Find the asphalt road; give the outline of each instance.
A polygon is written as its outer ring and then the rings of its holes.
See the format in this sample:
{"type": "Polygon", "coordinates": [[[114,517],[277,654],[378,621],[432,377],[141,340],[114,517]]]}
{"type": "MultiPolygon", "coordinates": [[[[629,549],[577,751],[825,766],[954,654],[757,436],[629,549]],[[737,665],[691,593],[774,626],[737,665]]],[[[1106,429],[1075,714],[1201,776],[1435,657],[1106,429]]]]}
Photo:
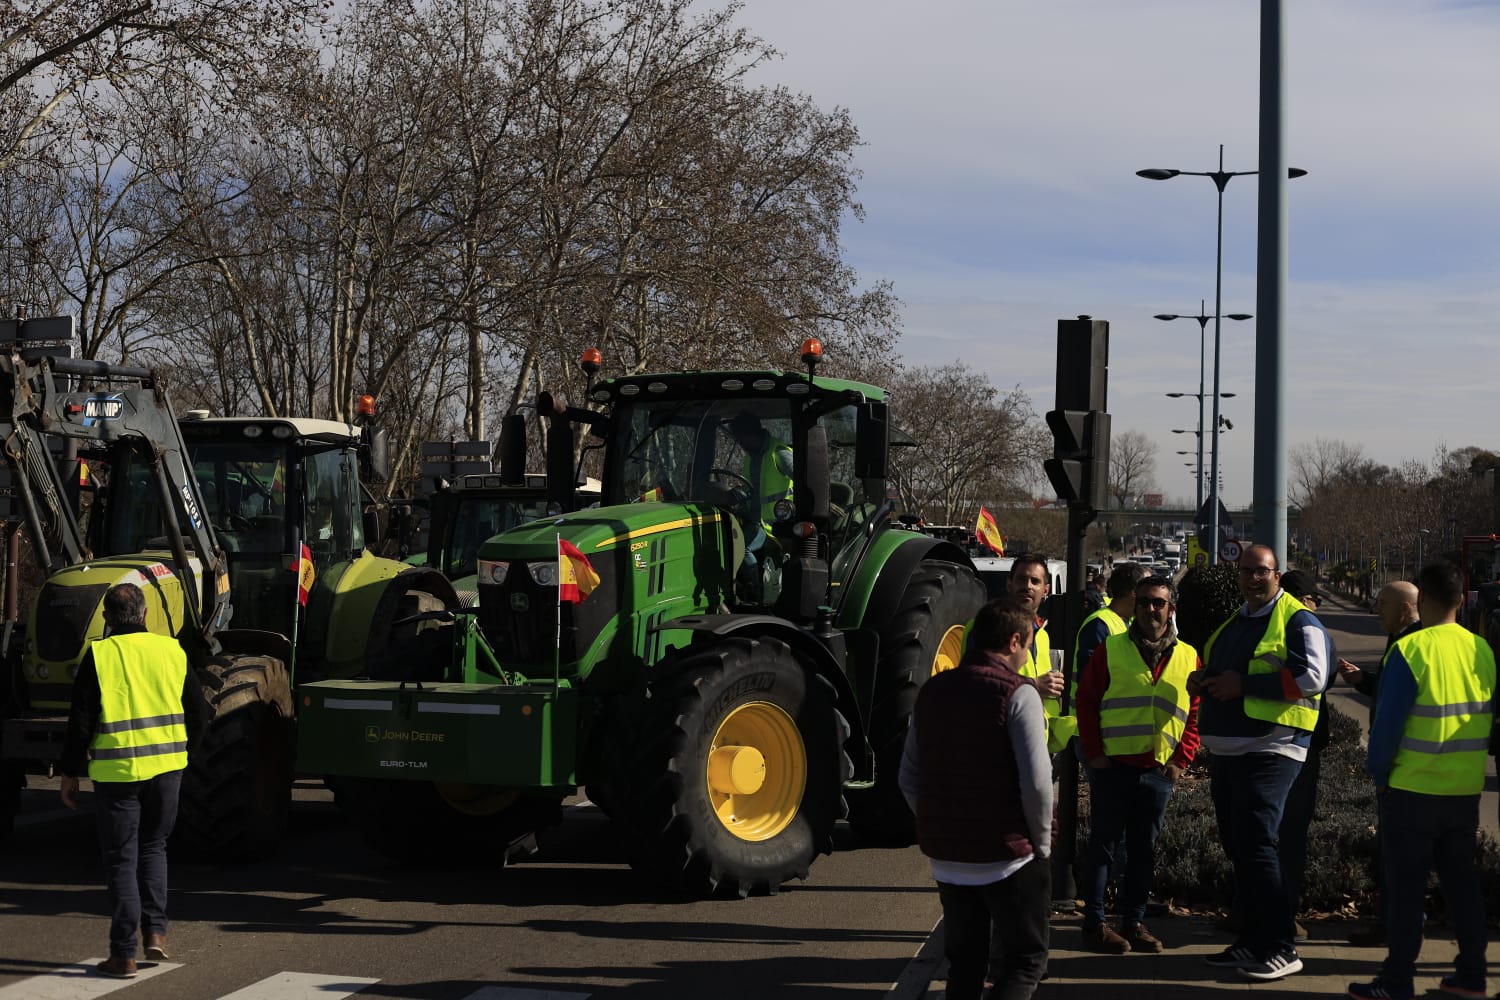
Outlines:
{"type": "Polygon", "coordinates": [[[941,911],[925,864],[917,850],[857,846],[845,830],[838,851],[814,864],[809,881],[770,897],[686,902],[663,895],[621,861],[607,820],[589,804],[574,809],[535,855],[501,870],[487,864],[399,868],[367,849],[319,785],[300,786],[284,851],[272,862],[236,867],[173,863],[169,962],[150,977],[123,984],[83,975],[79,964],[108,953],[101,870],[89,817],[62,813],[53,804],[54,788],[27,790],[28,803],[46,811],[23,819],[0,864],[0,1000],[93,996],[110,986],[128,1000],[226,997],[247,1000],[357,996],[465,1000],[563,1000],[586,997],[677,998],[884,996],[926,940],[941,911]]]}
{"type": "MultiPolygon", "coordinates": [[[[449,856],[435,843],[433,867],[399,868],[368,849],[319,784],[299,784],[285,848],[272,862],[236,867],[175,863],[172,872],[172,960],[125,984],[84,975],[84,962],[104,957],[108,930],[91,818],[60,809],[54,782],[26,791],[26,814],[0,858],[0,1000],[60,1000],[118,992],[123,999],[337,1000],[346,996],[452,1000],[581,1000],[586,997],[677,998],[884,997],[905,973],[906,995],[919,995],[935,961],[912,962],[941,913],[924,860],[917,850],[862,846],[842,829],[836,854],[817,860],[808,883],[788,885],[777,897],[683,902],[662,894],[623,863],[607,820],[587,803],[570,808],[564,825],[542,840],[538,853],[503,869],[449,856]]],[[[1342,656],[1362,665],[1377,663],[1385,642],[1374,615],[1335,599],[1321,611],[1342,656]]],[[[1339,682],[1329,700],[1363,723],[1365,700],[1339,682]]],[[[1480,816],[1492,834],[1499,832],[1493,776],[1480,816]]]]}

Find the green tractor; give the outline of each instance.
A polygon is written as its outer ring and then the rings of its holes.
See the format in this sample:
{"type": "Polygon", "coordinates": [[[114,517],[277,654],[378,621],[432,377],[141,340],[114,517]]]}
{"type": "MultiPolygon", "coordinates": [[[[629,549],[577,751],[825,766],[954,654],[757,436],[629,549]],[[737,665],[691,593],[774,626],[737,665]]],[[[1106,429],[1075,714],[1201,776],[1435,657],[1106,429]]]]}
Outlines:
{"type": "Polygon", "coordinates": [[[454,634],[468,637],[431,681],[324,681],[300,686],[302,767],[340,776],[340,787],[356,790],[371,843],[401,857],[431,857],[460,843],[500,857],[506,840],[546,817],[579,785],[630,833],[635,863],[687,892],[762,893],[805,875],[816,854],[830,852],[835,823],[846,815],[857,830],[882,839],[910,839],[913,820],[897,788],[899,761],[917,692],[926,678],[960,659],[966,624],[986,595],[958,546],[893,526],[886,485],[890,423],[886,393],[873,386],[815,375],[821,345],[804,344],[807,373],[776,371],[691,372],[614,378],[588,388],[598,411],[538,401],[549,420],[548,483],[576,482],[575,427],[584,427],[603,452],[602,505],[577,511],[567,490],[554,490],[553,501],[564,513],[511,529],[479,549],[479,607],[454,634]]]}
{"type": "Polygon", "coordinates": [[[110,585],[132,581],[147,590],[149,626],[181,638],[213,708],[213,720],[185,773],[175,842],[193,853],[221,860],[247,860],[274,852],[284,830],[294,774],[295,736],[293,678],[397,676],[411,658],[445,655],[449,628],[440,622],[396,623],[459,603],[451,586],[439,573],[375,557],[364,548],[370,526],[359,467],[379,475],[384,462],[378,440],[372,450],[367,427],[330,421],[280,418],[209,418],[199,411],[177,420],[166,395],[148,370],[65,359],[19,364],[0,361],[0,396],[9,430],[7,450],[34,550],[49,574],[31,609],[17,657],[8,662],[0,761],[9,770],[48,774],[61,750],[73,674],[91,642],[103,636],[102,597],[110,585]],[[81,524],[46,448],[49,438],[75,439],[85,449],[94,482],[81,524]],[[67,379],[90,378],[97,388],[77,392],[67,379]]]}

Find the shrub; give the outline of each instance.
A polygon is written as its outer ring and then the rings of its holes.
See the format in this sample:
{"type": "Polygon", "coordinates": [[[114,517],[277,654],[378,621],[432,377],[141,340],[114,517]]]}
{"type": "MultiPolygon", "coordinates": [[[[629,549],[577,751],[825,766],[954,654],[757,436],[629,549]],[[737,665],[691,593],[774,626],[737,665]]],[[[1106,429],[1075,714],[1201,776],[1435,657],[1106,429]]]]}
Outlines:
{"type": "Polygon", "coordinates": [[[1238,590],[1236,565],[1228,563],[1221,563],[1214,566],[1194,566],[1186,572],[1179,583],[1179,596],[1176,620],[1178,632],[1184,641],[1202,651],[1212,633],[1238,610],[1243,598],[1238,590]]]}

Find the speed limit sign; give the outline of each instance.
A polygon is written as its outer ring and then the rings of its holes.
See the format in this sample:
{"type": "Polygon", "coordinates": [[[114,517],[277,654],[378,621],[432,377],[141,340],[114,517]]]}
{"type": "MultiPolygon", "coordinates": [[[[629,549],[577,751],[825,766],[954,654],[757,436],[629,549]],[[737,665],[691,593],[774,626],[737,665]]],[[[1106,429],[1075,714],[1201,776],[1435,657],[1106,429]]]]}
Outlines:
{"type": "Polygon", "coordinates": [[[1241,545],[1236,539],[1227,539],[1221,544],[1220,551],[1221,560],[1228,562],[1234,562],[1238,560],[1242,551],[1241,545]]]}

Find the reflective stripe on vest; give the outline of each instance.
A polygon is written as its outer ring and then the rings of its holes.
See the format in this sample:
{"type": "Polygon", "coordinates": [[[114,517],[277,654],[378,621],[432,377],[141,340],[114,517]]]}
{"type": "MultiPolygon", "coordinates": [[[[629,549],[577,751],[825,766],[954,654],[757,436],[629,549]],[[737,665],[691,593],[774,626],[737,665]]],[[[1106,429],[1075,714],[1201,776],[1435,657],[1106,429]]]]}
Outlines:
{"type": "Polygon", "coordinates": [[[1159,678],[1152,680],[1153,667],[1146,663],[1132,637],[1124,633],[1111,636],[1104,641],[1110,679],[1100,703],[1100,730],[1105,754],[1110,757],[1149,754],[1161,765],[1168,761],[1180,742],[1190,714],[1191,697],[1186,688],[1188,678],[1197,666],[1197,651],[1179,639],[1159,678]]]}
{"type": "Polygon", "coordinates": [[[90,746],[89,776],[93,781],[118,782],[139,781],[187,767],[187,735],[182,699],[187,666],[186,655],[175,639],[147,632],[115,636],[93,643],[91,648],[99,680],[101,700],[100,722],[90,746]]]}
{"type": "Polygon", "coordinates": [[[1483,791],[1497,666],[1487,642],[1453,622],[1424,629],[1398,640],[1395,645],[1409,666],[1417,686],[1417,695],[1407,719],[1388,780],[1389,787],[1433,795],[1475,795],[1483,791]]]}
{"type": "MultiPolygon", "coordinates": [[[[1287,638],[1287,623],[1295,613],[1307,608],[1283,590],[1266,616],[1266,628],[1254,651],[1248,666],[1248,675],[1274,674],[1285,668],[1288,653],[1287,638]]],[[[1293,701],[1247,696],[1243,697],[1243,711],[1248,717],[1311,732],[1316,726],[1322,696],[1314,695],[1293,701]]],[[[1214,644],[1219,635],[1238,615],[1237,613],[1216,629],[1205,646],[1204,655],[1205,664],[1209,661],[1214,644]]]]}

